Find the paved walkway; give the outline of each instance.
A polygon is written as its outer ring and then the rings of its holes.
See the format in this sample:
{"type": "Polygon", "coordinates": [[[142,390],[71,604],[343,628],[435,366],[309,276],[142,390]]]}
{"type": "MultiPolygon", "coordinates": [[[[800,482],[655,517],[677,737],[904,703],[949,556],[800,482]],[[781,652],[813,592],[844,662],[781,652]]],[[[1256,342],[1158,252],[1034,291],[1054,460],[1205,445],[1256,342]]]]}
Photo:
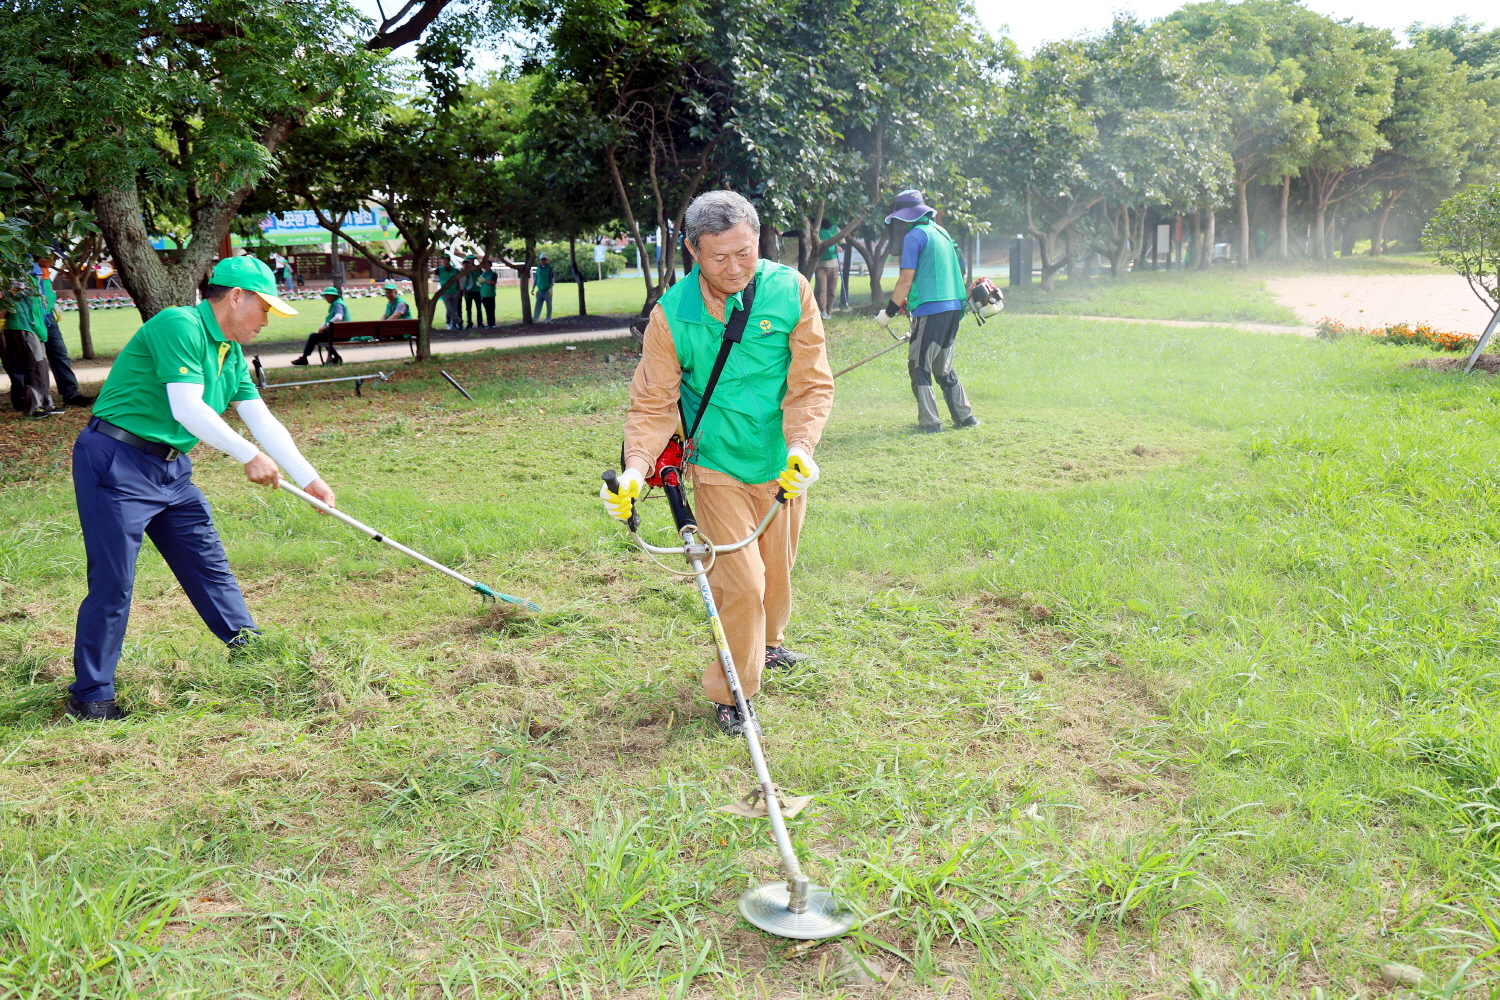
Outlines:
{"type": "MultiPolygon", "coordinates": [[[[434,355],[470,353],[491,349],[499,350],[628,338],[630,334],[628,326],[612,329],[535,334],[462,340],[434,340],[431,345],[434,355]]],[[[369,363],[390,360],[407,360],[411,355],[408,346],[403,343],[343,347],[339,350],[347,363],[369,363]]],[[[80,382],[103,382],[111,368],[107,366],[75,366],[74,371],[80,382]]],[[[263,368],[268,369],[289,368],[297,353],[259,354],[263,368]]],[[[306,370],[322,372],[328,370],[314,365],[306,370]]],[[[252,344],[247,355],[255,354],[252,344]]]]}
{"type": "Polygon", "coordinates": [[[1018,313],[1013,315],[1017,318],[1047,318],[1070,319],[1127,324],[1140,324],[1186,328],[1201,328],[1205,327],[1241,330],[1255,332],[1281,334],[1291,334],[1312,337],[1317,333],[1313,326],[1289,326],[1248,322],[1231,322],[1114,317],[1085,315],[1040,314],[1018,313]]]}

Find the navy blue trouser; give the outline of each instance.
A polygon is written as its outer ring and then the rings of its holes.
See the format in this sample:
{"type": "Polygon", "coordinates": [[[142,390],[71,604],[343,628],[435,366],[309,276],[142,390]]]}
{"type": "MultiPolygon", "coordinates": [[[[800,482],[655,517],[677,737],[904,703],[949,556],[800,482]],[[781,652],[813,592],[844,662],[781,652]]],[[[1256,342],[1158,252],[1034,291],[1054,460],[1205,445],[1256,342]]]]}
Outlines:
{"type": "Polygon", "coordinates": [[[60,405],[80,395],[79,385],[72,369],[66,345],[60,328],[54,315],[49,311],[46,316],[48,339],[45,345],[48,363],[58,390],[56,404],[60,405]]]}
{"type": "Polygon", "coordinates": [[[73,448],[73,479],[87,558],[88,593],[79,610],[74,649],[75,683],[69,688],[75,700],[82,703],[115,698],[114,677],[127,629],[136,563],[144,535],[149,536],[211,631],[226,643],[256,628],[229,565],[203,493],[191,482],[191,461],[185,454],[168,462],[86,427],[73,448]]]}

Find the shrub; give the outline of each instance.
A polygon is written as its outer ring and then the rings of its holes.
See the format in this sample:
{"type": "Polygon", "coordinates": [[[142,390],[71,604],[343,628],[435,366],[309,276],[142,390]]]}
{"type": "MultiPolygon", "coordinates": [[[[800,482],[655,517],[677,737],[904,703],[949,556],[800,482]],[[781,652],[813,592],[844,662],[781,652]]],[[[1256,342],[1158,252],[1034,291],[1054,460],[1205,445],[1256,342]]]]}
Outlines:
{"type": "Polygon", "coordinates": [[[1366,336],[1386,344],[1427,346],[1435,350],[1454,352],[1471,350],[1478,338],[1470,334],[1437,330],[1428,324],[1420,323],[1414,326],[1404,323],[1398,323],[1372,329],[1349,325],[1333,318],[1325,317],[1318,321],[1315,332],[1318,339],[1331,340],[1350,335],[1366,336]]]}

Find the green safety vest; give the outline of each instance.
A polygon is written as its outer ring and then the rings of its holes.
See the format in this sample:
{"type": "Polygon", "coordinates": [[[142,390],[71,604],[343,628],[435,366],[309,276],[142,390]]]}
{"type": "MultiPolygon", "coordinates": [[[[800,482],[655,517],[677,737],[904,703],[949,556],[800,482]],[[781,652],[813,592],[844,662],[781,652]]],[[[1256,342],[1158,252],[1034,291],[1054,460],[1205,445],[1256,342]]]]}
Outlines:
{"type": "MultiPolygon", "coordinates": [[[[755,296],[742,341],[732,348],[699,430],[695,463],[751,485],[775,480],[785,466],[787,447],[783,431],[782,402],[786,394],[791,352],[789,338],[802,314],[799,274],[795,269],[763,259],[757,264],[755,296]]],[[[687,429],[692,426],[721,345],[725,324],[711,316],[703,300],[697,265],[661,297],[659,304],[670,329],[682,373],[681,394],[687,429]]],[[[739,292],[726,301],[726,319],[742,304],[739,292]]]]}
{"type": "Polygon", "coordinates": [[[956,300],[962,303],[966,295],[958,248],[952,238],[940,225],[925,217],[911,227],[923,226],[928,237],[927,242],[919,256],[917,271],[907,303],[907,311],[912,314],[922,305],[930,302],[956,300]]]}

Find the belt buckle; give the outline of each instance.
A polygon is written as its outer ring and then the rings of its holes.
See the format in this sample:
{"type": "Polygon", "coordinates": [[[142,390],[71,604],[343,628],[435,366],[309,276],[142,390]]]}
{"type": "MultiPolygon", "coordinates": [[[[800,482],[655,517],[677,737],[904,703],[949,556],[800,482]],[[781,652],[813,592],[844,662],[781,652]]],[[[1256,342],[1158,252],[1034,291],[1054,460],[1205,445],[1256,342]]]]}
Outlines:
{"type": "Polygon", "coordinates": [[[181,452],[174,448],[169,448],[166,456],[164,456],[164,460],[169,463],[181,456],[181,452]]]}

